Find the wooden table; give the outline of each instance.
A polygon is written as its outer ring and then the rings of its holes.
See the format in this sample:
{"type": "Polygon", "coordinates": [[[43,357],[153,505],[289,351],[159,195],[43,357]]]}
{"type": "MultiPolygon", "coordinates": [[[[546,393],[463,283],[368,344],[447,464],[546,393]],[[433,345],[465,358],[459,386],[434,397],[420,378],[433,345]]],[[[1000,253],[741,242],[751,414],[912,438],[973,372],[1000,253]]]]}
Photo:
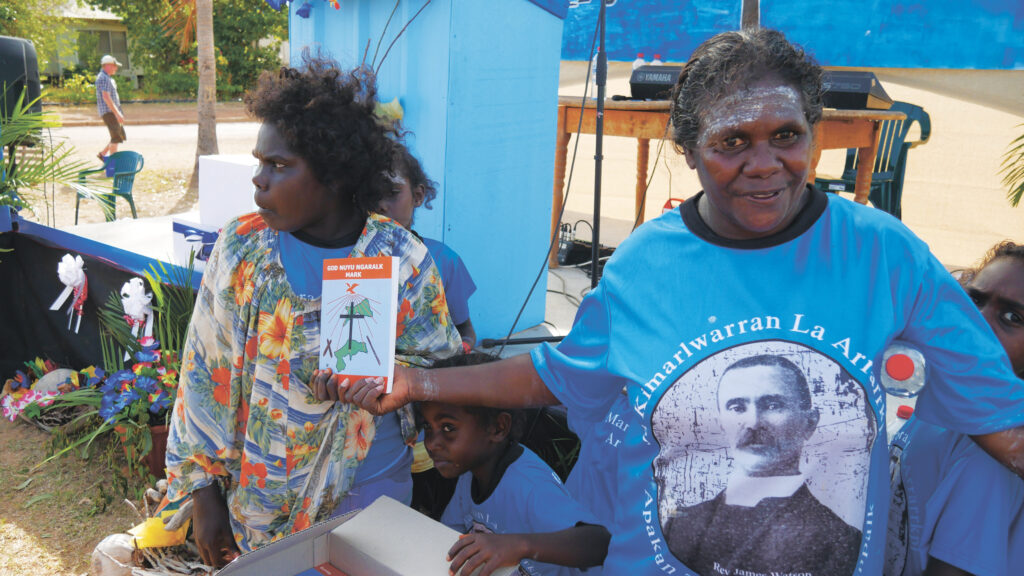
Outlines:
{"type": "MultiPolygon", "coordinates": [[[[883,110],[847,110],[825,109],[817,128],[814,155],[809,181],[813,184],[817,162],[823,149],[837,149],[858,148],[859,152],[854,200],[866,205],[870,190],[872,166],[877,150],[881,124],[888,120],[900,120],[906,117],[902,112],[883,110]]],[[[604,135],[637,138],[637,159],[635,209],[637,224],[644,221],[644,203],[649,157],[650,139],[671,138],[669,123],[669,101],[618,101],[606,100],[604,112],[604,135]]],[[[588,99],[584,108],[579,97],[560,96],[558,104],[557,137],[553,192],[552,239],[558,234],[559,219],[562,209],[564,181],[569,140],[579,125],[582,133],[594,134],[596,129],[596,99],[588,99]]],[[[550,268],[557,267],[557,243],[553,243],[549,259],[550,268]]]]}

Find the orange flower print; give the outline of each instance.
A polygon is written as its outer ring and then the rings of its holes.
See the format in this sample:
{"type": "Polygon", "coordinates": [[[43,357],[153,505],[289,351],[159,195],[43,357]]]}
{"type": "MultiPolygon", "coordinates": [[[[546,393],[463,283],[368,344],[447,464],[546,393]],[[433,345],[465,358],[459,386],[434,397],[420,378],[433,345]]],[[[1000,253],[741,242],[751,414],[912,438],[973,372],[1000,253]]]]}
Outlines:
{"type": "Polygon", "coordinates": [[[364,459],[369,449],[375,435],[375,428],[373,416],[364,410],[354,410],[348,416],[348,430],[344,447],[343,458],[348,459],[354,458],[360,462],[364,459]]]}
{"type": "Polygon", "coordinates": [[[411,319],[415,316],[410,302],[408,299],[403,299],[398,313],[397,324],[397,332],[396,337],[401,337],[404,332],[405,322],[407,319],[411,319]]]}
{"type": "Polygon", "coordinates": [[[312,432],[315,428],[315,424],[312,422],[306,422],[304,425],[304,429],[307,433],[312,432]]]}
{"type": "Polygon", "coordinates": [[[253,465],[248,462],[247,455],[243,453],[241,465],[241,477],[239,482],[240,486],[244,487],[248,486],[251,481],[249,476],[256,476],[257,480],[256,485],[260,488],[265,488],[265,481],[267,474],[266,464],[260,463],[253,465]]]}
{"type": "Polygon", "coordinates": [[[276,372],[277,374],[282,376],[281,381],[282,386],[285,391],[289,390],[290,362],[286,359],[282,359],[279,363],[276,372]]]}
{"type": "Polygon", "coordinates": [[[256,358],[258,351],[258,338],[256,334],[246,341],[245,348],[245,354],[247,358],[256,358]]]}
{"type": "Polygon", "coordinates": [[[293,324],[291,300],[282,297],[277,303],[274,313],[260,312],[258,323],[258,331],[260,335],[259,352],[265,356],[274,359],[283,358],[289,355],[293,324]]]}
{"type": "Polygon", "coordinates": [[[275,408],[270,411],[270,415],[271,419],[275,420],[279,420],[283,417],[283,413],[281,409],[275,408]]]}
{"type": "Polygon", "coordinates": [[[441,326],[447,326],[449,315],[447,314],[442,314],[443,311],[447,311],[447,307],[445,293],[443,289],[439,289],[435,298],[430,303],[432,314],[438,316],[441,326]]]}
{"type": "Polygon", "coordinates": [[[213,395],[215,401],[222,405],[227,406],[230,400],[231,391],[230,384],[230,370],[224,366],[218,368],[214,368],[211,374],[211,380],[217,384],[214,390],[213,395]]]}
{"type": "Polygon", "coordinates": [[[252,299],[254,288],[253,271],[254,273],[254,264],[247,261],[241,261],[235,269],[231,277],[231,287],[233,291],[236,305],[241,306],[248,304],[252,299]]]}
{"type": "Polygon", "coordinates": [[[292,532],[298,532],[307,528],[310,526],[310,519],[306,510],[310,505],[310,498],[306,497],[304,500],[301,507],[303,509],[296,513],[294,523],[292,528],[292,532]]]}
{"type": "Polygon", "coordinates": [[[227,472],[222,462],[218,461],[212,461],[207,455],[198,453],[192,455],[189,459],[193,462],[198,465],[207,473],[211,475],[227,475],[227,472]]]}
{"type": "Polygon", "coordinates": [[[292,532],[301,532],[307,528],[309,528],[309,515],[305,512],[299,512],[295,517],[295,525],[292,526],[292,532]]]}
{"type": "Polygon", "coordinates": [[[238,218],[239,223],[235,231],[235,235],[247,235],[255,231],[259,231],[266,228],[266,224],[262,217],[255,213],[249,213],[238,218]]]}
{"type": "Polygon", "coordinates": [[[239,424],[242,424],[246,423],[249,417],[249,405],[247,399],[241,397],[236,415],[236,419],[239,424]]]}

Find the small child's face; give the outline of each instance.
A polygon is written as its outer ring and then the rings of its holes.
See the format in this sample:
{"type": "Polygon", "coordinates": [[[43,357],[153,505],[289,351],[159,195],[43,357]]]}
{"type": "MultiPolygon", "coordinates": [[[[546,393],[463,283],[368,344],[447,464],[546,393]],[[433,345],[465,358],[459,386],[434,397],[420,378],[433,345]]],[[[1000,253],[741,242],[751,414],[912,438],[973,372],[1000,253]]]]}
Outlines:
{"type": "Polygon", "coordinates": [[[493,431],[482,425],[479,418],[456,405],[434,402],[424,402],[420,406],[424,429],[424,445],[438,472],[445,478],[455,478],[473,469],[487,460],[494,451],[495,444],[492,440],[493,431]]]}
{"type": "Polygon", "coordinates": [[[1009,356],[1014,372],[1024,379],[1024,264],[1014,258],[997,258],[989,263],[976,274],[966,286],[966,290],[982,314],[993,330],[1009,356]]]}
{"type": "Polygon", "coordinates": [[[392,179],[393,185],[392,195],[382,200],[379,209],[380,213],[393,219],[408,229],[412,226],[414,210],[421,205],[423,198],[423,188],[417,185],[414,190],[405,175],[397,175],[392,179]]]}

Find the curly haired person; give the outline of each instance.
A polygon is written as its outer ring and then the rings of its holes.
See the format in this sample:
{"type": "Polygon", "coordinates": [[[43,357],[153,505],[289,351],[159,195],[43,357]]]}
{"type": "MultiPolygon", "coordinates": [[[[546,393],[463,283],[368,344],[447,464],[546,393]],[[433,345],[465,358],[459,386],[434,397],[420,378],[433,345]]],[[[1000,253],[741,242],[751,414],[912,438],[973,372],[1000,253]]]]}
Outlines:
{"type": "Polygon", "coordinates": [[[264,73],[245,103],[251,114],[262,121],[253,155],[260,161],[253,179],[257,212],[227,222],[209,260],[184,349],[181,379],[166,451],[170,499],[193,499],[194,536],[204,562],[219,567],[238,555],[385,494],[408,503],[411,498],[411,446],[416,434],[411,409],[380,418],[348,405],[318,401],[311,386],[321,344],[322,260],[351,256],[399,256],[399,319],[396,358],[401,362],[424,366],[460,351],[460,339],[444,303],[441,278],[426,248],[412,233],[391,220],[373,213],[392,189],[391,168],[401,149],[400,128],[378,122],[374,113],[376,90],[374,76],[363,68],[345,73],[331,61],[307,56],[303,67],[264,73]]]}

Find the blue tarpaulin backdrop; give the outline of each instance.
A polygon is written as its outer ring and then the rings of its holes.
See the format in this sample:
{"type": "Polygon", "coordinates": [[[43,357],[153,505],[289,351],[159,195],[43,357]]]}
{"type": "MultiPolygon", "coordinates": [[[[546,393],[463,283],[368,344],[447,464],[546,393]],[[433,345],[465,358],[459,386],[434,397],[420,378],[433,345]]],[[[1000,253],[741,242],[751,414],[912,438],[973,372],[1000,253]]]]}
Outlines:
{"type": "MultiPolygon", "coordinates": [[[[834,66],[977,69],[1024,69],[1024,3],[1020,0],[932,0],[926,1],[874,0],[760,0],[760,19],[763,26],[779,29],[791,39],[809,49],[822,64],[834,66]]],[[[620,0],[607,9],[607,47],[612,60],[632,61],[638,52],[644,52],[648,60],[657,52],[666,61],[684,61],[700,42],[716,33],[740,28],[742,0],[620,0]]],[[[564,60],[586,60],[589,53],[599,6],[597,1],[578,0],[571,3],[565,22],[562,55],[564,60]]]]}

